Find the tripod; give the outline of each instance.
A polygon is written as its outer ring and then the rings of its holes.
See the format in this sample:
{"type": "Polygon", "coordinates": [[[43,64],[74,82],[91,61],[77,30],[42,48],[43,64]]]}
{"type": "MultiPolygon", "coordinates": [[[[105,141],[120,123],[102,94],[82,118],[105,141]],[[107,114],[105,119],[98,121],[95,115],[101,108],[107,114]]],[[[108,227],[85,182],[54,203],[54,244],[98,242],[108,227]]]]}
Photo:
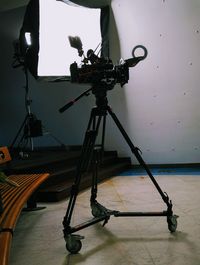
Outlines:
{"type": "Polygon", "coordinates": [[[80,158],[77,166],[74,184],[72,186],[67,210],[63,220],[64,236],[66,243],[66,247],[68,251],[74,254],[78,253],[82,246],[81,240],[83,237],[79,235],[73,234],[78,231],[102,221],[104,226],[108,222],[111,216],[117,217],[140,216],[144,216],[148,217],[155,216],[163,216],[167,217],[168,228],[170,232],[175,232],[177,227],[177,216],[173,214],[172,207],[172,203],[167,194],[168,193],[163,192],[146,164],[140,154],[139,148],[135,147],[119,120],[108,104],[107,95],[107,91],[111,88],[101,81],[100,83],[91,89],[96,99],[96,106],[92,108],[83,144],[80,158]],[[84,173],[86,173],[90,165],[95,153],[95,145],[98,135],[101,123],[103,120],[103,130],[102,139],[104,142],[105,122],[105,118],[109,114],[119,130],[133,153],[140,164],[145,170],[167,207],[166,211],[160,212],[123,212],[115,210],[110,210],[106,208],[97,201],[97,171],[94,169],[92,180],[90,204],[93,217],[92,219],[73,227],[70,225],[72,216],[79,190],[81,179],[84,173]]]}

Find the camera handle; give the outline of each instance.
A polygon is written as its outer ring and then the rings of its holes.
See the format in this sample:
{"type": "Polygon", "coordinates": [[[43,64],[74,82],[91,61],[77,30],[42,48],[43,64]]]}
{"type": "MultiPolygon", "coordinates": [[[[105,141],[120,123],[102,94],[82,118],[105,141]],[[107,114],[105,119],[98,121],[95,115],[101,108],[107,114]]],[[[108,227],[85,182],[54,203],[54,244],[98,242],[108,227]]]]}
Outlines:
{"type": "Polygon", "coordinates": [[[134,47],[132,51],[132,55],[133,57],[129,59],[125,60],[125,61],[128,66],[129,67],[133,67],[137,65],[140,61],[145,59],[147,57],[148,53],[147,48],[142,45],[138,45],[134,47]],[[136,56],[136,50],[143,50],[144,54],[145,55],[140,56],[136,56]]]}
{"type": "Polygon", "coordinates": [[[90,94],[89,92],[93,89],[91,88],[85,91],[85,92],[81,94],[76,98],[70,101],[65,105],[59,109],[59,112],[62,113],[72,106],[73,105],[84,96],[89,96],[90,94]]]}

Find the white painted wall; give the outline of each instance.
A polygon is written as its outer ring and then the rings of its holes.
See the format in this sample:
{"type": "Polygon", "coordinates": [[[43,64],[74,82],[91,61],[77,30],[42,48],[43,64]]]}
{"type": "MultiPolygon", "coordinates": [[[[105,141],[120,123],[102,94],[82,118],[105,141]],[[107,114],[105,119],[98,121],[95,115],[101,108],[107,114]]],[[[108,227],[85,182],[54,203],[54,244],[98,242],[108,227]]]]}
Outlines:
{"type": "Polygon", "coordinates": [[[147,47],[149,54],[147,59],[131,70],[130,81],[124,90],[125,94],[127,115],[127,121],[130,135],[134,137],[135,141],[142,151],[144,157],[148,163],[199,163],[200,157],[200,114],[199,110],[200,94],[200,77],[199,73],[200,65],[200,0],[140,0],[112,0],[112,6],[115,16],[119,35],[122,57],[126,58],[130,56],[130,52],[135,45],[142,44],[147,47]]]}
{"type": "MultiPolygon", "coordinates": [[[[199,163],[200,152],[199,135],[200,124],[199,103],[200,94],[199,90],[200,48],[200,2],[196,0],[112,0],[112,7],[114,16],[111,22],[111,56],[116,63],[120,57],[129,58],[133,47],[138,44],[142,44],[148,48],[148,58],[134,68],[130,69],[130,82],[124,87],[116,86],[113,90],[108,92],[109,102],[135,144],[143,151],[143,158],[148,163],[199,163]],[[118,35],[115,26],[114,19],[117,25],[118,35]]],[[[30,76],[31,96],[33,100],[32,110],[43,123],[48,130],[66,144],[81,144],[91,108],[94,104],[94,96],[86,97],[62,115],[57,110],[69,100],[79,95],[85,88],[67,83],[53,84],[37,82],[30,76]]],[[[9,145],[25,115],[24,100],[24,77],[22,71],[11,67],[13,52],[12,41],[17,38],[23,18],[24,8],[21,8],[0,13],[0,54],[1,58],[0,65],[1,98],[0,111],[0,145],[9,145]]],[[[129,149],[111,120],[108,117],[107,126],[107,135],[106,148],[118,150],[120,155],[130,155],[129,149]]],[[[46,136],[36,140],[36,144],[56,144],[50,137],[46,136]]]]}

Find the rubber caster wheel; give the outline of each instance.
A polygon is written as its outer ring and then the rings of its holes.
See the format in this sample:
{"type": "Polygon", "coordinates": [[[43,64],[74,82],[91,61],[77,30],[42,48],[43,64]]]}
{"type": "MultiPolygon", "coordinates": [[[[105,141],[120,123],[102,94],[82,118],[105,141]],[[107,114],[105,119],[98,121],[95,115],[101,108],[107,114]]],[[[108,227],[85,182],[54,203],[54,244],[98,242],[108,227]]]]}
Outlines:
{"type": "Polygon", "coordinates": [[[177,228],[177,223],[178,225],[177,220],[178,216],[176,215],[171,215],[173,216],[168,216],[167,219],[168,227],[169,231],[173,233],[174,232],[175,232],[177,228]]]}
{"type": "Polygon", "coordinates": [[[66,249],[72,254],[76,254],[80,251],[82,247],[82,243],[80,239],[81,239],[85,238],[78,235],[69,235],[66,239],[66,249]]]}
{"type": "Polygon", "coordinates": [[[67,244],[66,242],[66,249],[72,254],[77,254],[80,250],[82,248],[82,244],[80,240],[77,240],[72,243],[74,244],[67,244]]]}

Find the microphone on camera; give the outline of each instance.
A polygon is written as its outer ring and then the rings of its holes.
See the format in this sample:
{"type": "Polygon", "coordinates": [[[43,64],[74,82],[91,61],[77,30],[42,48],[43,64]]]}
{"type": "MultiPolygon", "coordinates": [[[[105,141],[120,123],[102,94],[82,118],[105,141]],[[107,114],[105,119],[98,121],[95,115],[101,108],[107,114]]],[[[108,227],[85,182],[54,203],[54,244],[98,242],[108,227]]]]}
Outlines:
{"type": "Polygon", "coordinates": [[[74,36],[68,36],[69,41],[71,46],[72,47],[78,50],[78,53],[80,57],[84,54],[83,47],[80,37],[78,36],[72,37],[74,36]]]}

